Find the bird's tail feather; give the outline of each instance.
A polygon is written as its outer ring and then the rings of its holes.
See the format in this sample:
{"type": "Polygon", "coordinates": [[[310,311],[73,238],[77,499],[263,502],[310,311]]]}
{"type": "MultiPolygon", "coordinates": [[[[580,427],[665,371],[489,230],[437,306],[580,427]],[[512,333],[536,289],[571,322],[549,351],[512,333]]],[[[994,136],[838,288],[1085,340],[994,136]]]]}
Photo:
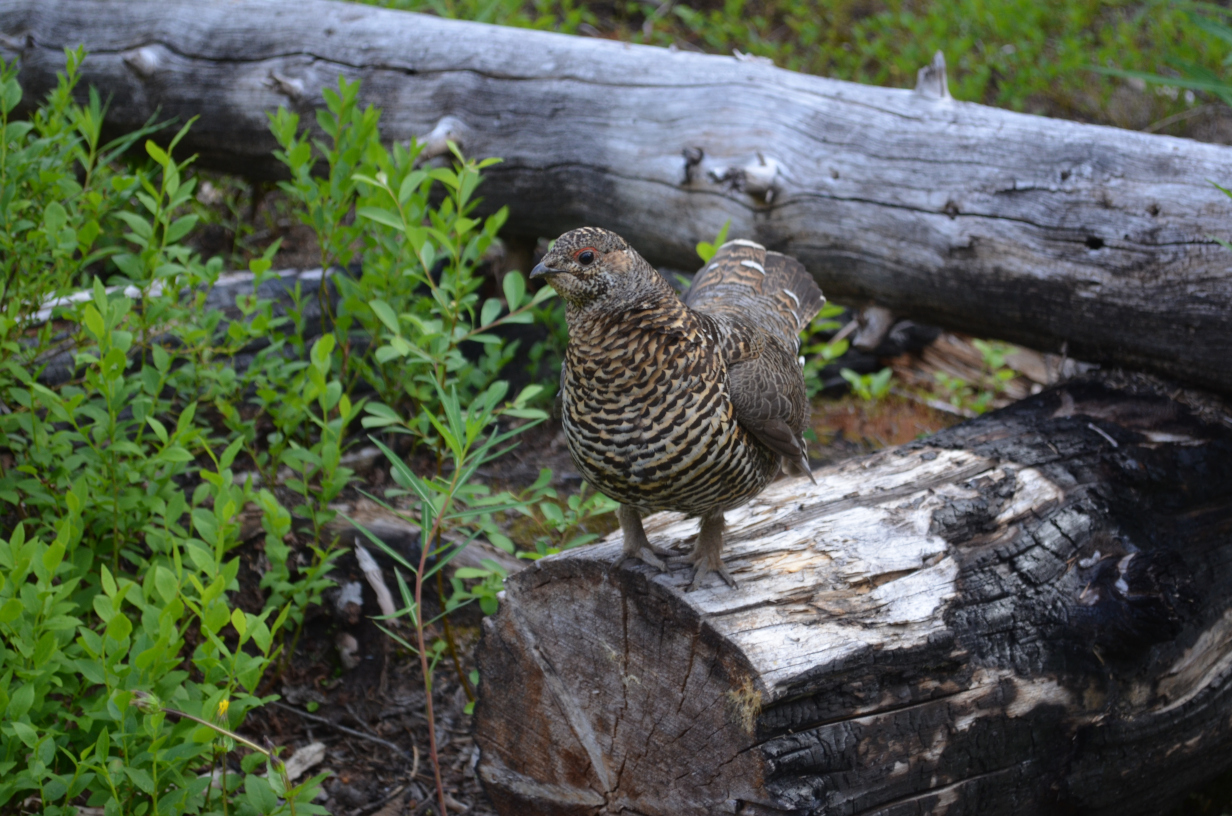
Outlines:
{"type": "Polygon", "coordinates": [[[793,258],[767,250],[759,244],[745,240],[733,240],[721,246],[711,260],[695,277],[685,301],[692,308],[711,314],[740,313],[765,321],[766,328],[776,331],[792,344],[799,332],[807,326],[820,310],[825,300],[819,287],[801,263],[793,258]]]}

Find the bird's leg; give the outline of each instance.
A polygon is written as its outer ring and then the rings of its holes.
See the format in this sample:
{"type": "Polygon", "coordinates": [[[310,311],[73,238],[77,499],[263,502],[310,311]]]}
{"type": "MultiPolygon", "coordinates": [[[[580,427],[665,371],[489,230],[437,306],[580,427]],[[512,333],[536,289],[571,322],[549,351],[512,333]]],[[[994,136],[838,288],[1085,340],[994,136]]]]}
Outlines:
{"type": "Polygon", "coordinates": [[[695,566],[695,576],[687,591],[692,591],[701,587],[703,579],[712,572],[717,573],[731,588],[737,588],[737,584],[722,561],[721,556],[725,526],[724,515],[720,509],[702,516],[697,541],[689,558],[695,566]]]}
{"type": "Polygon", "coordinates": [[[648,540],[637,509],[621,503],[616,512],[623,536],[623,548],[618,564],[629,558],[637,558],[661,571],[667,571],[667,566],[658,555],[670,555],[670,553],[653,547],[648,540]]]}

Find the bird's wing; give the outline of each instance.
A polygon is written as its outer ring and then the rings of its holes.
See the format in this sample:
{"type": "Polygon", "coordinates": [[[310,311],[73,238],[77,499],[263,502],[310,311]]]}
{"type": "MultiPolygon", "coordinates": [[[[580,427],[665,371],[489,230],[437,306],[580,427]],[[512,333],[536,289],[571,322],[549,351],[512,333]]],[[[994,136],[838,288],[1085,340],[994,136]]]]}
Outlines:
{"type": "Polygon", "coordinates": [[[802,433],[809,423],[810,409],[800,364],[793,350],[784,347],[778,339],[771,337],[763,345],[759,354],[728,364],[726,385],[736,418],[740,424],[766,446],[783,457],[789,471],[795,475],[812,475],[808,465],[807,448],[802,433]]]}
{"type": "Polygon", "coordinates": [[[747,241],[734,241],[723,245],[709,263],[696,276],[684,303],[706,317],[711,332],[723,352],[728,367],[727,386],[738,422],[766,446],[783,456],[790,472],[810,474],[803,432],[809,417],[809,406],[798,355],[799,333],[819,311],[824,300],[819,288],[798,261],[747,241]]]}

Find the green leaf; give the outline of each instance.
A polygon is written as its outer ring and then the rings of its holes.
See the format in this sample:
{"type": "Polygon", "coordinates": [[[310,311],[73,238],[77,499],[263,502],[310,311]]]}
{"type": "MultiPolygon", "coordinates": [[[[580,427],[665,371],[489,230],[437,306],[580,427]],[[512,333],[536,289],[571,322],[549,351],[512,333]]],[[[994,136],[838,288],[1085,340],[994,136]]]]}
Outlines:
{"type": "Polygon", "coordinates": [[[15,620],[23,612],[23,606],[20,600],[16,598],[8,598],[0,608],[0,623],[10,623],[15,620]]]}
{"type": "Polygon", "coordinates": [[[696,251],[703,263],[708,263],[716,253],[718,248],[722,246],[726,241],[731,222],[727,220],[717,235],[713,243],[705,242],[699,242],[696,246],[696,251]]]}
{"type": "Polygon", "coordinates": [[[190,232],[199,220],[198,215],[190,214],[181,217],[177,219],[169,225],[166,231],[166,242],[173,243],[177,242],[190,232]]]}
{"type": "Polygon", "coordinates": [[[192,454],[179,445],[172,445],[159,452],[158,458],[172,463],[189,462],[194,460],[192,454]]]}
{"type": "Polygon", "coordinates": [[[146,420],[162,444],[166,445],[168,438],[168,434],[165,426],[157,419],[150,415],[146,420]]]}
{"type": "Polygon", "coordinates": [[[502,284],[508,307],[511,311],[516,310],[521,304],[525,294],[526,288],[525,280],[519,271],[514,270],[506,274],[502,282],[502,284]]]}
{"type": "Polygon", "coordinates": [[[56,571],[63,559],[65,552],[65,546],[64,542],[60,540],[56,540],[42,555],[42,562],[49,575],[54,575],[56,571]]]}
{"type": "Polygon", "coordinates": [[[369,302],[369,305],[380,321],[392,332],[396,335],[400,333],[400,324],[397,316],[393,309],[384,300],[378,299],[374,299],[369,302]]]}
{"type": "Polygon", "coordinates": [[[48,631],[43,634],[36,645],[32,660],[34,665],[42,667],[46,666],[48,661],[56,650],[58,645],[55,636],[53,632],[48,631]]]}
{"type": "Polygon", "coordinates": [[[545,420],[549,417],[546,412],[540,409],[524,408],[509,408],[502,411],[503,415],[512,417],[539,420],[545,420]]]}
{"type": "Polygon", "coordinates": [[[136,213],[125,211],[115,213],[116,217],[125,222],[137,237],[145,240],[149,240],[153,233],[153,228],[147,220],[136,213]]]}
{"type": "Polygon", "coordinates": [[[231,619],[226,604],[221,601],[215,601],[208,607],[202,620],[203,625],[212,633],[217,634],[231,619]]]}
{"type": "Polygon", "coordinates": [[[485,302],[481,312],[480,321],[480,326],[486,326],[496,320],[502,310],[503,306],[501,302],[495,298],[488,298],[485,302]]]}
{"type": "Polygon", "coordinates": [[[106,630],[107,636],[116,641],[124,641],[132,631],[132,623],[125,614],[115,614],[108,623],[106,630]]]}
{"type": "Polygon", "coordinates": [[[101,664],[97,661],[86,659],[80,659],[74,662],[79,672],[88,682],[101,685],[105,683],[105,673],[101,664]]]}
{"type": "Polygon", "coordinates": [[[145,148],[149,156],[159,165],[166,166],[170,160],[169,154],[151,140],[147,140],[145,144],[145,148]]]}
{"type": "Polygon", "coordinates": [[[247,622],[243,611],[237,608],[232,610],[230,618],[232,625],[240,636],[243,638],[247,631],[247,622]]]}
{"type": "Polygon", "coordinates": [[[18,687],[11,697],[7,709],[7,717],[12,720],[17,720],[24,716],[31,708],[35,699],[35,686],[28,682],[18,687]]]}
{"type": "Polygon", "coordinates": [[[536,384],[532,384],[524,387],[513,401],[514,405],[521,405],[534,398],[544,391],[543,386],[536,384]]]}
{"type": "Polygon", "coordinates": [[[49,235],[59,233],[64,227],[67,222],[68,217],[63,205],[55,201],[51,201],[46,207],[44,211],[44,229],[49,235]]]}
{"type": "Polygon", "coordinates": [[[38,742],[37,732],[28,724],[20,722],[11,722],[10,725],[18,737],[28,748],[33,749],[37,746],[38,742]]]}
{"type": "Polygon", "coordinates": [[[13,110],[19,102],[22,96],[22,91],[20,86],[15,79],[11,78],[0,86],[0,111],[6,114],[13,110]]]}
{"type": "Polygon", "coordinates": [[[155,790],[153,779],[146,770],[139,768],[135,768],[130,765],[124,765],[123,768],[128,777],[144,792],[148,794],[153,794],[155,790]]]}
{"type": "Polygon", "coordinates": [[[106,331],[104,321],[102,316],[93,304],[89,304],[84,308],[83,317],[83,321],[88,331],[97,339],[102,339],[106,331]]]}
{"type": "Polygon", "coordinates": [[[167,568],[161,565],[155,566],[154,579],[155,587],[159,594],[163,599],[165,603],[170,603],[179,594],[179,584],[174,574],[167,568]]]}
{"type": "Polygon", "coordinates": [[[398,199],[400,203],[405,204],[412,194],[427,178],[427,172],[418,170],[410,173],[406,176],[400,186],[398,194],[398,199]]]}
{"type": "Polygon", "coordinates": [[[117,592],[117,586],[113,577],[109,569],[105,565],[101,565],[100,577],[101,581],[101,585],[104,591],[109,598],[114,598],[117,592]]]}
{"type": "Polygon", "coordinates": [[[357,207],[356,215],[399,230],[403,229],[404,225],[400,216],[382,208],[371,206],[357,207]]]}
{"type": "Polygon", "coordinates": [[[278,808],[278,798],[267,780],[263,777],[256,775],[249,775],[245,782],[245,791],[248,801],[257,813],[272,813],[278,808]]]}

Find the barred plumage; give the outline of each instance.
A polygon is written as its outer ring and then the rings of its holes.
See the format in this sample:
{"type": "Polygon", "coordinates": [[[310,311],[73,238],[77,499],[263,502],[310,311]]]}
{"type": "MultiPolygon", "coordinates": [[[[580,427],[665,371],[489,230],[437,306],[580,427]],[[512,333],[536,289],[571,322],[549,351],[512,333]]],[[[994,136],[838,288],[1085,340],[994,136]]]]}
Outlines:
{"type": "Polygon", "coordinates": [[[720,558],[724,511],[747,501],[767,486],[784,462],[790,472],[809,473],[803,433],[810,411],[798,359],[798,334],[823,305],[821,292],[799,262],[745,240],[726,243],[697,276],[683,303],[667,282],[618,235],[592,227],[563,234],[531,276],[547,279],[565,301],[570,340],[561,380],[563,422],[572,458],[586,481],[622,504],[618,514],[624,535],[624,554],[664,567],[646,539],[639,517],[645,512],[673,510],[702,517],[699,539],[690,557],[697,569],[692,589],[712,570],[734,585],[720,558]]]}

